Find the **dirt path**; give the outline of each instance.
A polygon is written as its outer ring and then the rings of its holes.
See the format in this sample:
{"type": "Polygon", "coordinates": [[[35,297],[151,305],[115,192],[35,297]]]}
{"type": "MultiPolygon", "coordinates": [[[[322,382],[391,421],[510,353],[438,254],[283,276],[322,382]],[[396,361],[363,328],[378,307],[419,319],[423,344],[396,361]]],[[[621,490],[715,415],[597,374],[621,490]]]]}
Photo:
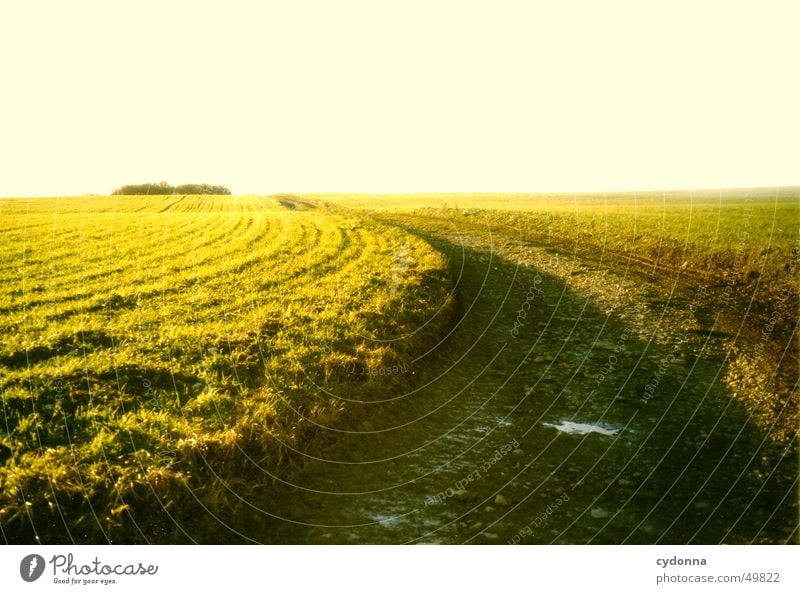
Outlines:
{"type": "Polygon", "coordinates": [[[270,542],[317,543],[647,543],[794,542],[797,538],[797,451],[767,438],[748,410],[730,393],[728,344],[734,337],[719,330],[712,312],[705,311],[691,294],[679,295],[636,270],[578,261],[540,246],[520,246],[508,237],[463,234],[444,225],[437,230],[426,226],[425,238],[449,257],[460,318],[449,338],[401,373],[413,374],[407,394],[376,406],[375,414],[354,433],[342,438],[323,461],[308,464],[293,491],[274,512],[284,518],[267,538],[270,542]]]}

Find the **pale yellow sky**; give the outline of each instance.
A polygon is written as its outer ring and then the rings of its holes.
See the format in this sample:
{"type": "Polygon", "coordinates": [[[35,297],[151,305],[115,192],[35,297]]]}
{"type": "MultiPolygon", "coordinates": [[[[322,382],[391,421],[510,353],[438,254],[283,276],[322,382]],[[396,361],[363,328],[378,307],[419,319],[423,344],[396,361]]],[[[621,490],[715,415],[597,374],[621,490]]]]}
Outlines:
{"type": "Polygon", "coordinates": [[[106,193],[121,184],[160,180],[227,184],[235,193],[308,192],[550,191],[800,185],[800,35],[800,2],[788,2],[502,1],[235,1],[201,2],[78,0],[2,1],[0,13],[0,196],[106,193]]]}

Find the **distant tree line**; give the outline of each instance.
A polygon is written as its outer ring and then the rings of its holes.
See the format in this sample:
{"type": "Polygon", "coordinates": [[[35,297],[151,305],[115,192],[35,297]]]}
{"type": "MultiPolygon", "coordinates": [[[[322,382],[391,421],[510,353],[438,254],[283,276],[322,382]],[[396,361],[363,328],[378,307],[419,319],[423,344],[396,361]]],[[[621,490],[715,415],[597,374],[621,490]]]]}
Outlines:
{"type": "Polygon", "coordinates": [[[162,181],[157,183],[133,184],[121,186],[113,191],[111,195],[153,195],[176,194],[219,194],[230,195],[231,191],[227,187],[219,185],[203,184],[185,184],[173,186],[166,182],[162,181]]]}

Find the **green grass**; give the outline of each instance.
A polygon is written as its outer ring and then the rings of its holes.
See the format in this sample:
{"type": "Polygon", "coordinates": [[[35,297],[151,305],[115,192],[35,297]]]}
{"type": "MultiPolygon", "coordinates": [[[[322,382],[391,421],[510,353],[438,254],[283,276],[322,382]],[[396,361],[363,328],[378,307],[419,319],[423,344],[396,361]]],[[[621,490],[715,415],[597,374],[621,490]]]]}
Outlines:
{"type": "Polygon", "coordinates": [[[259,527],[247,503],[266,502],[275,476],[299,461],[295,449],[312,453],[325,446],[314,439],[320,427],[346,423],[345,415],[358,414],[359,406],[344,401],[384,398],[392,384],[348,371],[403,363],[426,342],[425,336],[446,322],[449,298],[444,259],[425,243],[396,229],[306,204],[302,210],[279,200],[255,197],[170,196],[20,199],[0,201],[0,332],[0,389],[3,424],[0,428],[0,524],[9,541],[166,542],[241,540],[222,525],[258,538],[259,527]]]}
{"type": "Polygon", "coordinates": [[[406,213],[447,220],[454,229],[467,229],[471,226],[504,228],[523,241],[546,242],[561,250],[582,255],[603,255],[608,259],[634,259],[668,269],[681,270],[736,285],[739,293],[746,293],[743,287],[760,291],[764,299],[785,289],[797,295],[797,254],[800,247],[800,188],[779,188],[752,190],[567,195],[563,194],[503,194],[339,195],[317,196],[339,206],[389,214],[406,213]]]}

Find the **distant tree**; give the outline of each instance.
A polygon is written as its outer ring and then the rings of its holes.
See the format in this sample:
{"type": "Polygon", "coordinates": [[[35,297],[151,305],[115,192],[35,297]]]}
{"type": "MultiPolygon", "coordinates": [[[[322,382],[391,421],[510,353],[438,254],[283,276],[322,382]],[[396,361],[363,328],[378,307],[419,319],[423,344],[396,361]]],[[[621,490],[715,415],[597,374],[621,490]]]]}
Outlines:
{"type": "Polygon", "coordinates": [[[164,181],[156,183],[134,184],[124,185],[114,190],[111,195],[159,195],[182,194],[215,194],[230,195],[231,191],[226,187],[221,185],[201,184],[183,184],[176,187],[164,181]]]}
{"type": "Polygon", "coordinates": [[[124,185],[116,189],[112,192],[112,195],[156,195],[173,194],[175,189],[175,188],[168,183],[163,181],[156,183],[132,184],[124,185]]]}
{"type": "Polygon", "coordinates": [[[175,187],[175,193],[184,194],[221,194],[228,195],[232,193],[227,187],[219,185],[201,184],[185,184],[175,187]]]}

